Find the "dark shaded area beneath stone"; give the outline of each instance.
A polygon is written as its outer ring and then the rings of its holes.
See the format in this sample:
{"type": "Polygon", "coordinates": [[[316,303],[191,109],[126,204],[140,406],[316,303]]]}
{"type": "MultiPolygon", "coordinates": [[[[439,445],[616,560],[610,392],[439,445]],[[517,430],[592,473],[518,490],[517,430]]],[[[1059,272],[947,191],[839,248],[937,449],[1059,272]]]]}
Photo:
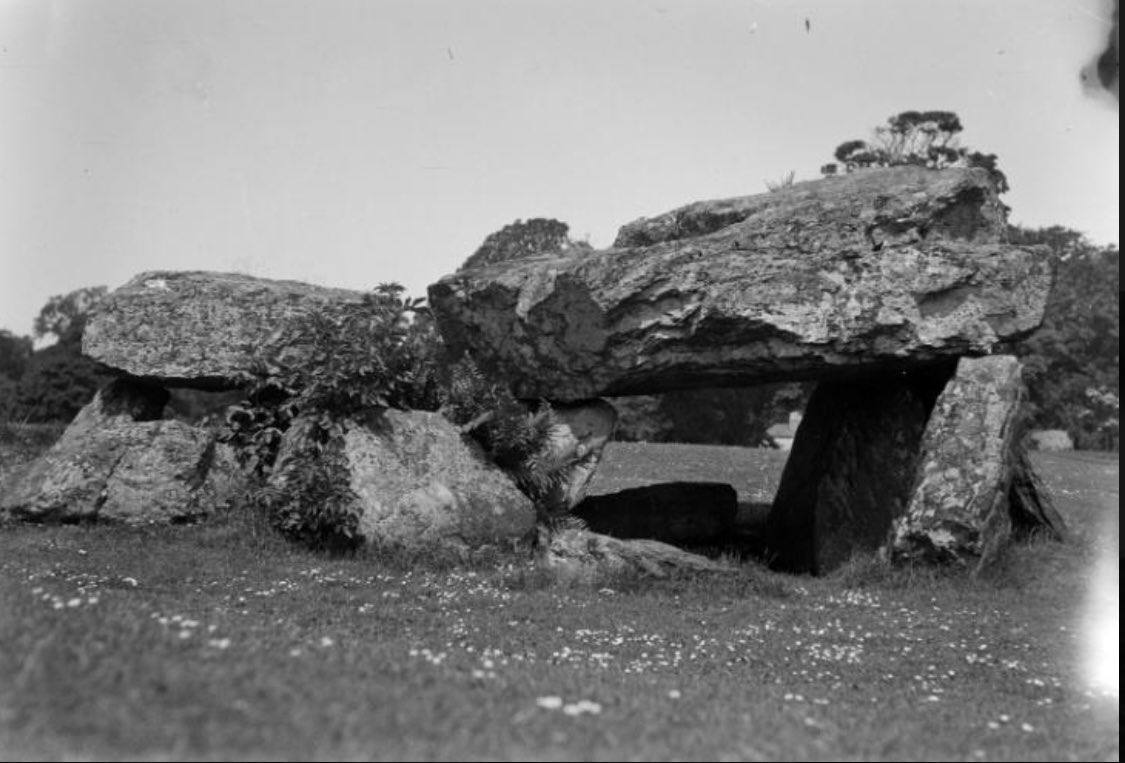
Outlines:
{"type": "Polygon", "coordinates": [[[954,363],[918,372],[895,374],[861,383],[821,382],[813,393],[782,476],[781,483],[766,524],[766,556],[772,568],[788,572],[822,574],[842,564],[856,551],[875,551],[885,542],[893,520],[902,514],[910,498],[923,431],[938,396],[952,374],[954,363]]]}
{"type": "Polygon", "coordinates": [[[114,416],[123,414],[138,422],[154,421],[162,419],[163,410],[170,397],[170,393],[160,385],[133,377],[119,377],[108,383],[101,391],[101,402],[103,415],[114,416]]]}
{"type": "Polygon", "coordinates": [[[193,425],[200,424],[210,417],[222,420],[228,407],[242,401],[246,396],[245,390],[235,389],[220,391],[210,391],[191,388],[170,388],[170,397],[163,413],[163,418],[179,420],[193,425]]]}
{"type": "MultiPolygon", "coordinates": [[[[897,375],[930,376],[937,378],[949,373],[952,361],[949,357],[890,358],[853,364],[826,364],[820,367],[809,367],[806,362],[798,361],[788,365],[781,361],[766,363],[748,363],[745,369],[731,367],[723,369],[703,368],[691,366],[662,368],[658,371],[635,373],[608,387],[602,397],[623,397],[715,388],[738,388],[789,382],[828,382],[857,384],[880,383],[883,379],[897,375]]],[[[927,304],[926,309],[936,313],[942,310],[943,304],[927,304]]],[[[482,367],[489,367],[486,361],[482,361],[482,367]]],[[[945,295],[951,303],[952,297],[945,295]]]]}
{"type": "Polygon", "coordinates": [[[619,492],[588,497],[573,510],[573,514],[584,521],[591,531],[623,539],[651,539],[673,544],[705,544],[725,542],[732,536],[738,511],[737,493],[732,485],[714,482],[669,482],[624,490],[619,492]]]}

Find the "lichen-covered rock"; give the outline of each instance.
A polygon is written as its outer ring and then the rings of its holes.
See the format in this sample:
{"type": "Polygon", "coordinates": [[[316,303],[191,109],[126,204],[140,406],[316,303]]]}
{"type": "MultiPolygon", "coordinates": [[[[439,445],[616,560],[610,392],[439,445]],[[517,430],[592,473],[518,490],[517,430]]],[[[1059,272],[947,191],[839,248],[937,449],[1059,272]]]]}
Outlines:
{"type": "Polygon", "coordinates": [[[705,235],[750,219],[758,235],[779,238],[778,243],[788,243],[795,236],[812,239],[812,232],[821,245],[843,248],[869,242],[894,245],[909,244],[936,237],[994,244],[1004,239],[1006,227],[1003,206],[984,169],[935,172],[921,167],[901,167],[887,169],[866,169],[822,180],[802,182],[764,194],[694,203],[651,218],[642,218],[622,227],[613,246],[620,248],[644,246],[705,235]]]}
{"type": "Polygon", "coordinates": [[[766,543],[771,565],[781,570],[822,574],[846,562],[854,552],[875,551],[884,543],[892,521],[906,509],[915,473],[919,447],[929,411],[951,369],[947,365],[924,372],[871,379],[860,382],[829,382],[819,384],[811,397],[788,458],[766,526],[766,543]]]}
{"type": "Polygon", "coordinates": [[[161,409],[168,396],[164,390],[119,378],[100,391],[93,402],[83,408],[49,451],[14,474],[6,482],[0,502],[0,518],[48,521],[109,520],[128,523],[179,522],[204,515],[233,498],[243,483],[228,447],[216,442],[215,432],[174,421],[154,420],[153,415],[161,409]]]}
{"type": "Polygon", "coordinates": [[[632,576],[662,578],[675,571],[730,572],[733,567],[659,541],[643,539],[635,540],[623,540],[577,528],[559,529],[541,541],[541,563],[562,581],[592,584],[617,576],[632,576]]]}
{"type": "Polygon", "coordinates": [[[963,355],[986,355],[1000,342],[1023,336],[1040,325],[1054,272],[1046,250],[997,244],[1001,229],[993,191],[984,174],[968,170],[931,171],[907,168],[812,182],[781,192],[726,203],[717,201],[627,228],[620,241],[641,246],[535,257],[460,271],[429,287],[430,302],[445,341],[456,352],[467,349],[489,374],[507,380],[518,397],[564,400],[657,393],[686,388],[745,385],[792,379],[837,378],[907,369],[963,355]]]}
{"type": "Polygon", "coordinates": [[[217,389],[231,387],[237,374],[250,368],[255,352],[290,319],[306,310],[361,301],[362,292],[315,286],[299,282],[264,279],[238,274],[203,272],[144,272],[109,294],[92,313],[83,335],[83,354],[136,377],[156,378],[169,385],[217,389]]]}
{"type": "Polygon", "coordinates": [[[893,561],[961,563],[978,572],[988,566],[1011,537],[1014,513],[1023,524],[1040,523],[1057,533],[1062,531],[1061,520],[1031,474],[1029,462],[1021,456],[1014,426],[1024,390],[1019,361],[1011,355],[960,359],[956,373],[938,399],[922,440],[920,460],[906,512],[897,518],[889,535],[888,550],[893,561]]]}
{"type": "Polygon", "coordinates": [[[733,531],[738,510],[737,491],[729,484],[713,482],[670,482],[623,490],[619,492],[588,497],[574,509],[573,514],[584,522],[591,531],[623,539],[650,539],[673,544],[696,544],[728,540],[733,531]]]}
{"type": "MultiPolygon", "coordinates": [[[[531,503],[502,471],[488,462],[478,446],[438,413],[387,410],[364,421],[347,424],[341,448],[346,466],[342,480],[353,496],[353,511],[359,516],[358,539],[367,543],[410,550],[439,549],[461,551],[529,537],[535,528],[535,513],[531,503]]],[[[286,433],[271,482],[276,489],[285,491],[294,471],[301,468],[303,455],[292,434],[301,431],[299,423],[286,433]]]]}

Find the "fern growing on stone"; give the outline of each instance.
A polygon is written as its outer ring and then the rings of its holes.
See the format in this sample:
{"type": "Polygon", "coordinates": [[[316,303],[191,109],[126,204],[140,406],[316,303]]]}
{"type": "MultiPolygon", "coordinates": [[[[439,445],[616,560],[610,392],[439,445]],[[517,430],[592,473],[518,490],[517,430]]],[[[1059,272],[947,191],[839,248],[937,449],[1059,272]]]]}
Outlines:
{"type": "Polygon", "coordinates": [[[542,400],[534,410],[514,397],[507,387],[490,381],[470,357],[466,356],[452,366],[446,404],[442,410],[481,446],[490,460],[509,474],[518,486],[536,505],[537,513],[542,521],[556,513],[550,505],[550,496],[565,478],[569,462],[555,458],[552,443],[562,427],[550,405],[542,400]]]}

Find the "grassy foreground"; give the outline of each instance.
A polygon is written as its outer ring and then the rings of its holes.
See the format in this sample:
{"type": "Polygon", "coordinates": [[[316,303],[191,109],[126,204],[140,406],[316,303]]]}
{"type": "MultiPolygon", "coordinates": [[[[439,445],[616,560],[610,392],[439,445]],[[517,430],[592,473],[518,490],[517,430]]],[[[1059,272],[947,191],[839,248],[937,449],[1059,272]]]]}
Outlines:
{"type": "MultiPolygon", "coordinates": [[[[401,559],[332,558],[303,551],[280,540],[255,515],[229,515],[195,527],[140,528],[9,526],[0,528],[0,759],[799,759],[803,758],[1108,760],[1119,756],[1116,644],[1119,468],[1117,458],[1073,454],[1035,458],[1075,534],[1067,544],[1036,541],[1013,549],[993,578],[979,581],[918,569],[890,573],[874,559],[858,559],[828,579],[780,576],[748,563],[737,574],[661,581],[617,580],[589,588],[555,586],[522,559],[423,572],[401,559]],[[1112,628],[1113,651],[1089,658],[1095,622],[1112,628]]],[[[724,479],[735,484],[743,500],[767,499],[781,469],[779,453],[744,449],[614,445],[595,488],[603,492],[658,479],[724,479]]]]}

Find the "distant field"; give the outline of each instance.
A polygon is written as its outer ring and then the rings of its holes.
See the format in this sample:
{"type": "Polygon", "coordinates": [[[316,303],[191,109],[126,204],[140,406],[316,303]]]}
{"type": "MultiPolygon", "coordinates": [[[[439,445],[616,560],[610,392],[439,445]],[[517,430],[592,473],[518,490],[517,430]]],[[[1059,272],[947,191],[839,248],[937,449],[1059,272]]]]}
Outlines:
{"type": "MultiPolygon", "coordinates": [[[[603,759],[1118,760],[1117,611],[1119,462],[1116,455],[1036,454],[1036,461],[1074,532],[1067,544],[1037,540],[1011,549],[997,573],[985,580],[923,569],[889,571],[872,558],[859,558],[828,579],[782,576],[748,563],[732,574],[657,581],[620,578],[589,588],[554,585],[523,558],[484,559],[469,567],[426,569],[412,560],[364,555],[339,559],[307,552],[278,539],[257,515],[236,512],[197,526],[147,528],[7,526],[0,529],[0,759],[603,759]]],[[[772,497],[785,453],[702,446],[614,444],[593,487],[598,493],[665,480],[717,480],[733,483],[744,502],[772,497]]]]}
{"type": "Polygon", "coordinates": [[[614,443],[609,444],[590,487],[590,494],[603,494],[660,482],[683,481],[713,481],[731,484],[738,492],[740,502],[770,502],[776,492],[782,470],[788,455],[786,451],[723,446],[653,443],[614,443]]]}

